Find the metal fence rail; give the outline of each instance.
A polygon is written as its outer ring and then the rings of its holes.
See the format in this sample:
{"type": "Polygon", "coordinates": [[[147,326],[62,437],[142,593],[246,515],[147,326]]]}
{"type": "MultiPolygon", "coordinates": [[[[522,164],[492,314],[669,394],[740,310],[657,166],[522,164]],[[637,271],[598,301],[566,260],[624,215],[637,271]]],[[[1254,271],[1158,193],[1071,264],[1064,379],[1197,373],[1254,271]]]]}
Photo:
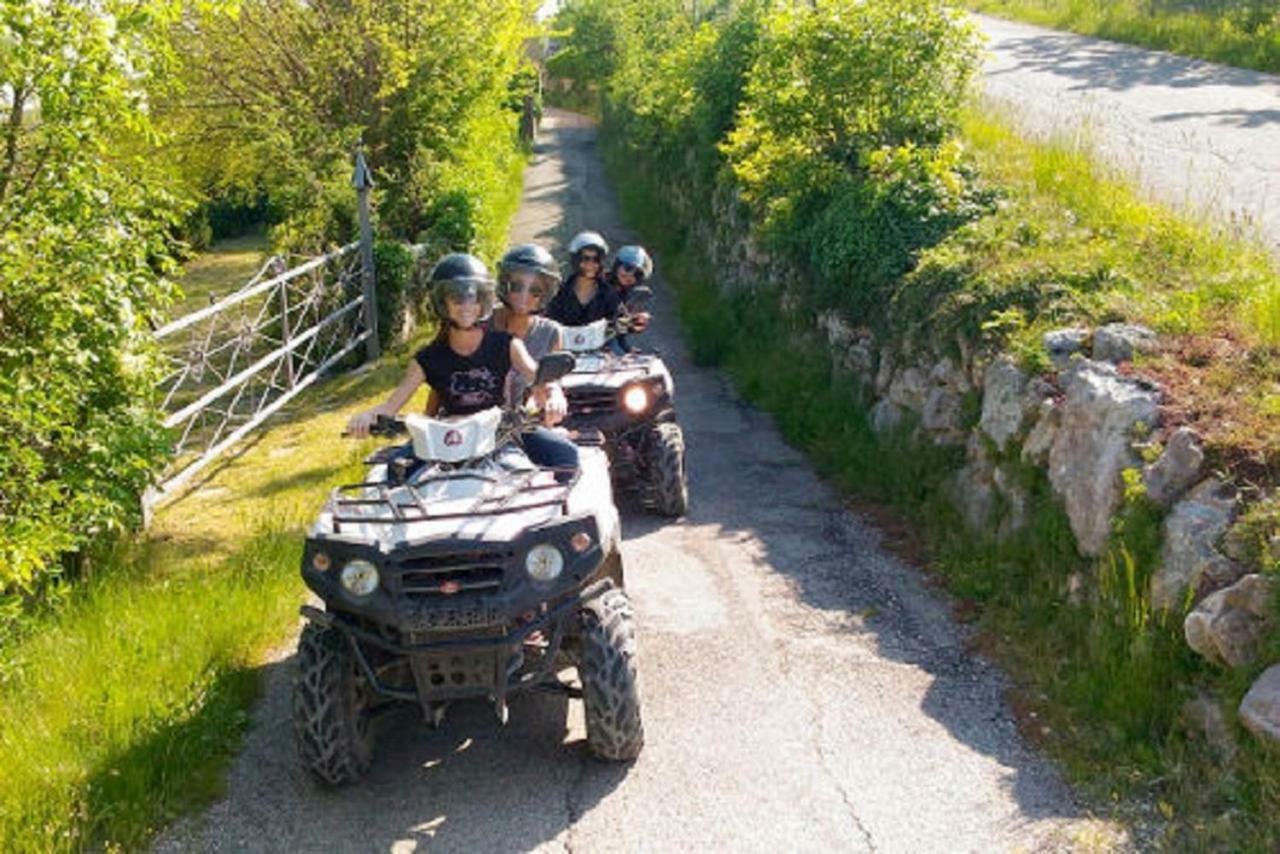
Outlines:
{"type": "Polygon", "coordinates": [[[357,242],[233,293],[214,304],[174,320],[154,333],[170,366],[160,385],[166,427],[174,432],[174,460],[152,497],[152,504],[178,489],[207,465],[354,351],[374,333],[365,321],[364,266],[357,242]]]}
{"type": "Polygon", "coordinates": [[[167,414],[164,424],[174,435],[173,460],[159,483],[143,497],[144,510],[150,510],[300,393],[364,345],[363,358],[371,360],[379,356],[373,250],[369,195],[374,181],[362,153],[357,153],[352,183],[358,195],[360,240],[262,281],[267,272],[279,271],[283,259],[271,259],[245,286],[213,304],[172,321],[153,333],[168,368],[159,384],[162,411],[167,414]]]}

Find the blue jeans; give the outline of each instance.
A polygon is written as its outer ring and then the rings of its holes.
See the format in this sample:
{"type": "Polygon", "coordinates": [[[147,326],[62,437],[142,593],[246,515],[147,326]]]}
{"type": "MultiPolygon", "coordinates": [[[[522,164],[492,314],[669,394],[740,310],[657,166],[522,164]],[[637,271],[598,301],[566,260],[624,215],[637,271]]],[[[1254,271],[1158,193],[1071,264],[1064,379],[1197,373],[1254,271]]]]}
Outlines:
{"type": "Polygon", "coordinates": [[[566,482],[572,479],[579,465],[579,455],[577,446],[565,436],[545,427],[538,427],[521,435],[521,442],[530,461],[539,466],[566,469],[555,476],[559,482],[566,482]]]}

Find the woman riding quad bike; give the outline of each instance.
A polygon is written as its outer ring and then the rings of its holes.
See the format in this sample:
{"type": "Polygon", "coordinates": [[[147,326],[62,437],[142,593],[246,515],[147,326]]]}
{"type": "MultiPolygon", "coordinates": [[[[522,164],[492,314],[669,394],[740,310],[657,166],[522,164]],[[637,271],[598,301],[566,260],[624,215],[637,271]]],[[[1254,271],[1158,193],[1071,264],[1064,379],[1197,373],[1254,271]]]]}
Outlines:
{"type": "Polygon", "coordinates": [[[582,435],[592,433],[602,436],[609,457],[615,489],[637,491],[644,503],[663,515],[675,518],[686,514],[689,500],[684,438],[674,407],[674,384],[670,373],[659,353],[637,351],[627,339],[628,333],[637,333],[648,325],[649,313],[643,308],[653,291],[640,283],[653,272],[652,261],[642,247],[621,248],[614,265],[613,278],[623,288],[628,304],[612,321],[602,318],[585,325],[564,328],[565,347],[579,358],[574,371],[563,379],[570,410],[564,426],[582,435]]]}
{"type": "MultiPolygon", "coordinates": [[[[504,404],[508,373],[514,369],[526,382],[533,380],[537,365],[522,340],[507,332],[485,329],[481,324],[493,314],[496,285],[482,261],[468,254],[456,253],[443,257],[430,272],[431,304],[440,322],[440,332],[434,341],[416,352],[400,384],[383,403],[353,417],[347,429],[355,437],[367,436],[369,428],[380,417],[394,417],[425,381],[439,405],[439,415],[466,415],[504,404]]],[[[546,428],[564,419],[568,405],[559,386],[534,386],[533,397],[545,414],[545,426],[532,429],[521,437],[525,450],[534,464],[571,468],[577,465],[578,451],[571,441],[546,428]]]]}
{"type": "Polygon", "coordinates": [[[551,301],[546,310],[547,317],[567,326],[583,326],[602,319],[612,321],[617,317],[622,303],[615,289],[609,284],[605,275],[605,260],[609,250],[604,237],[597,232],[585,231],[573,236],[569,245],[571,271],[566,283],[551,301]]]}
{"type": "Polygon", "coordinates": [[[405,701],[419,706],[427,722],[439,727],[450,702],[487,698],[505,724],[509,697],[529,691],[552,692],[583,700],[588,746],[599,758],[632,760],[643,745],[631,605],[623,586],[619,515],[612,499],[607,458],[600,448],[574,448],[570,465],[529,437],[539,430],[522,411],[502,411],[502,380],[511,364],[533,384],[532,399],[549,408],[557,398],[553,383],[572,369],[573,356],[555,352],[534,364],[522,342],[503,332],[484,332],[476,325],[493,307],[494,284],[483,264],[469,255],[443,258],[432,273],[432,303],[441,318],[442,336],[417,354],[403,381],[384,403],[350,419],[349,435],[411,435],[410,445],[385,447],[371,457],[365,480],[335,489],[308,535],[302,559],[302,577],[324,606],[301,608],[307,621],[299,640],[293,698],[294,727],[300,757],[307,770],[323,784],[336,785],[360,779],[372,761],[375,718],[405,701]],[[436,390],[448,418],[394,417],[424,380],[436,390]],[[559,680],[566,663],[577,667],[578,685],[559,680]]]}
{"type": "MultiPolygon", "coordinates": [[[[639,333],[645,331],[651,318],[649,311],[631,311],[628,305],[628,299],[634,293],[633,289],[643,284],[652,275],[654,267],[652,258],[644,247],[637,245],[629,245],[621,247],[614,257],[608,276],[608,280],[618,294],[621,304],[620,316],[625,315],[628,319],[627,326],[631,332],[639,333]]],[[[620,333],[615,339],[618,351],[625,352],[630,349],[625,333],[620,333]]]]}

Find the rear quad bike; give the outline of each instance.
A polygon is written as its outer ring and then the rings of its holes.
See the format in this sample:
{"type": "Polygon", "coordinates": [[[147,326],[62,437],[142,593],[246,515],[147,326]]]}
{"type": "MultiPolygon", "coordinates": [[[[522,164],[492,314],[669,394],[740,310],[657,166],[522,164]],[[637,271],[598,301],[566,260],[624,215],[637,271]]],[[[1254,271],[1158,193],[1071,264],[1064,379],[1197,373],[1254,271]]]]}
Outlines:
{"type": "MultiPolygon", "coordinates": [[[[427,722],[440,727],[448,703],[471,698],[487,699],[505,724],[510,696],[524,691],[551,691],[583,700],[589,749],[604,760],[634,759],[643,746],[632,609],[623,585],[618,512],[613,502],[605,455],[598,448],[582,447],[577,471],[535,467],[519,447],[517,436],[529,426],[529,416],[492,409],[468,417],[440,420],[419,416],[379,420],[373,431],[381,435],[410,434],[411,445],[385,447],[373,455],[364,482],[335,489],[307,538],[302,564],[302,579],[323,602],[323,609],[304,606],[293,695],[294,728],[302,765],[324,785],[356,782],[369,768],[374,747],[373,722],[380,713],[407,702],[420,707],[427,722]],[[557,673],[568,665],[576,666],[579,684],[561,682],[557,673]]],[[[572,356],[554,353],[539,364],[539,382],[556,378],[572,368],[572,356]]]]}
{"type": "MultiPolygon", "coordinates": [[[[565,328],[563,335],[564,348],[578,358],[574,369],[562,382],[570,407],[565,426],[583,436],[598,435],[608,455],[615,490],[637,493],[645,505],[665,516],[677,518],[687,513],[689,500],[684,437],[674,408],[674,385],[671,375],[659,353],[634,350],[628,351],[614,343],[630,331],[630,318],[624,315],[614,322],[600,320],[585,326],[565,328]]],[[[651,295],[648,287],[638,286],[628,303],[632,312],[651,295]]]]}

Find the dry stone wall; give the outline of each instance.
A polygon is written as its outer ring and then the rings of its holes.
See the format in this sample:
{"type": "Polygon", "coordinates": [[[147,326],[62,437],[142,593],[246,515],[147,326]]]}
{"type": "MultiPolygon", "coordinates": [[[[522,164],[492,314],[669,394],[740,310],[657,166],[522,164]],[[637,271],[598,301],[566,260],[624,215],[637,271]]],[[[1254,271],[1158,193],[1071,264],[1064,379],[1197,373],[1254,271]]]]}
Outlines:
{"type": "MultiPolygon", "coordinates": [[[[1043,469],[1069,521],[1080,555],[1095,558],[1105,555],[1128,490],[1137,489],[1164,510],[1162,560],[1148,591],[1153,608],[1184,621],[1188,645],[1221,667],[1255,667],[1266,633],[1280,630],[1273,609],[1275,579],[1231,555],[1230,543],[1240,541],[1241,500],[1233,486],[1205,471],[1205,454],[1194,431],[1182,427],[1165,435],[1160,424],[1161,389],[1122,367],[1158,344],[1154,331],[1132,324],[1066,328],[1045,333],[1042,343],[1051,373],[1030,375],[1008,354],[985,354],[961,339],[941,352],[907,342],[877,341],[871,332],[829,310],[818,310],[783,299],[782,311],[807,313],[829,347],[834,364],[864,392],[873,429],[883,433],[914,424],[918,441],[965,447],[965,463],[951,478],[949,492],[975,536],[1007,537],[1027,526],[1030,507],[1019,465],[1043,469]],[[977,395],[981,414],[973,425],[965,424],[966,396],[977,395]]],[[[796,281],[796,272],[761,248],[748,234],[747,221],[728,192],[717,192],[712,201],[716,216],[686,216],[685,221],[698,223],[692,235],[715,267],[721,289],[753,289],[760,282],[796,281]]],[[[1246,726],[1263,737],[1280,741],[1280,661],[1259,678],[1237,712],[1246,726]]],[[[1064,596],[1079,590],[1080,579],[1064,579],[1064,596]]]]}

